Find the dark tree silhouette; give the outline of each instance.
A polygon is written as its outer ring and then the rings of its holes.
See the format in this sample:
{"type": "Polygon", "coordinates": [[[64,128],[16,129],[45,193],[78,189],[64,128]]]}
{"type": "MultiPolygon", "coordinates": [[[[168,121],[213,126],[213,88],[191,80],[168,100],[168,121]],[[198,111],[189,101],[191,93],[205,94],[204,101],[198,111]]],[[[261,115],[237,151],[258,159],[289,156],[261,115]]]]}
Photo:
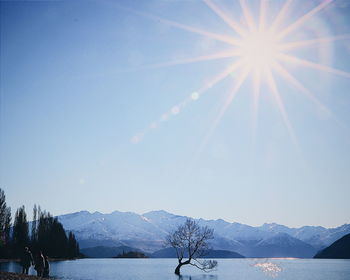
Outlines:
{"type": "Polygon", "coordinates": [[[31,239],[32,245],[36,244],[37,240],[37,227],[38,211],[40,211],[40,207],[39,210],[36,204],[34,204],[33,211],[33,220],[31,226],[31,239]]]}
{"type": "Polygon", "coordinates": [[[0,187],[0,258],[16,258],[21,257],[24,249],[24,247],[30,247],[31,251],[35,254],[40,251],[49,257],[62,258],[72,258],[81,257],[78,243],[73,233],[69,232],[68,237],[63,225],[59,222],[57,217],[53,217],[49,212],[41,211],[40,206],[34,205],[33,212],[33,218],[29,232],[29,223],[27,221],[27,217],[24,206],[21,207],[16,211],[14,223],[12,231],[12,240],[10,235],[11,225],[11,209],[6,204],[4,191],[0,187]],[[29,238],[29,233],[31,233],[29,238]]]}
{"type": "Polygon", "coordinates": [[[20,255],[25,247],[29,245],[29,234],[27,218],[24,205],[23,207],[18,208],[16,212],[15,217],[13,229],[13,241],[15,248],[15,254],[20,255]]]}
{"type": "Polygon", "coordinates": [[[75,235],[71,232],[69,232],[68,241],[68,256],[69,258],[73,258],[79,256],[80,253],[79,246],[76,240],[75,235]]]}
{"type": "Polygon", "coordinates": [[[6,201],[6,197],[4,192],[0,187],[0,258],[8,257],[10,244],[10,239],[11,219],[11,208],[7,206],[6,201]]]}
{"type": "Polygon", "coordinates": [[[74,258],[80,256],[79,247],[77,242],[73,233],[69,232],[68,238],[63,226],[58,220],[57,217],[53,217],[49,212],[43,211],[42,212],[38,206],[37,215],[38,219],[35,224],[37,228],[33,229],[36,239],[32,246],[37,249],[41,250],[47,255],[51,257],[62,258],[74,258]]]}
{"type": "Polygon", "coordinates": [[[175,270],[175,275],[180,275],[180,268],[184,265],[191,265],[196,267],[206,272],[207,272],[213,269],[217,266],[217,261],[209,260],[200,260],[200,258],[204,256],[208,250],[209,246],[208,241],[213,238],[213,229],[209,229],[208,227],[203,227],[199,226],[197,222],[191,219],[187,219],[185,223],[181,225],[173,232],[168,235],[166,239],[166,244],[171,246],[175,249],[178,260],[178,264],[175,270]]]}

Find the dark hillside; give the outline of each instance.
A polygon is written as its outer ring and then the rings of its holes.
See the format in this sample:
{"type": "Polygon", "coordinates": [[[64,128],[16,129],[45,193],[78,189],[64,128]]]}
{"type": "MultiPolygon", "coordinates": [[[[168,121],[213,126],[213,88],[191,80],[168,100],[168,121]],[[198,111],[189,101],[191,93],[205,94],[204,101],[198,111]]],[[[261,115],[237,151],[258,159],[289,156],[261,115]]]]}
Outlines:
{"type": "Polygon", "coordinates": [[[350,259],[350,234],[347,234],[333,243],[328,247],[317,253],[314,257],[315,258],[337,259],[350,259]]]}

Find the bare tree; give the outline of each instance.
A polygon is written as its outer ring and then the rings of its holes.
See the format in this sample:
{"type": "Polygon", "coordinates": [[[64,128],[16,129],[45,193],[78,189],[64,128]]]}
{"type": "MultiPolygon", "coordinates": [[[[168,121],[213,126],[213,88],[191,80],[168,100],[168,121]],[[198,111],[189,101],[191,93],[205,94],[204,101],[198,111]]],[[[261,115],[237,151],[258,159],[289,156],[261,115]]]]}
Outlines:
{"type": "Polygon", "coordinates": [[[171,246],[175,249],[178,260],[178,264],[175,270],[175,275],[180,275],[180,268],[184,265],[188,264],[196,267],[206,272],[207,272],[213,269],[217,266],[217,261],[211,260],[200,260],[207,252],[209,248],[208,240],[213,239],[213,229],[209,229],[208,227],[203,227],[199,226],[197,222],[191,219],[187,219],[185,223],[181,225],[173,232],[168,235],[166,239],[166,244],[171,246]]]}

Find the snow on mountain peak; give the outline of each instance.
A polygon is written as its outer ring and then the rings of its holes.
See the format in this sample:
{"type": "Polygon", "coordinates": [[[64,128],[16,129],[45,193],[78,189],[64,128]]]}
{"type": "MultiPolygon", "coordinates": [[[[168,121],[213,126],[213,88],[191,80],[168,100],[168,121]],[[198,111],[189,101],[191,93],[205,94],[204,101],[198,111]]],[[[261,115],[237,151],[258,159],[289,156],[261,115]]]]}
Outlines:
{"type": "Polygon", "coordinates": [[[159,217],[170,217],[175,215],[173,214],[172,214],[164,210],[153,210],[155,211],[150,211],[143,214],[142,216],[148,217],[146,216],[159,217]]]}
{"type": "MultiPolygon", "coordinates": [[[[124,242],[137,242],[134,244],[159,244],[153,246],[158,246],[167,234],[175,230],[177,226],[184,223],[187,217],[174,214],[161,210],[147,212],[142,215],[131,212],[123,212],[117,211],[107,214],[84,211],[58,216],[59,221],[63,224],[66,230],[73,231],[79,241],[97,240],[111,242],[108,244],[127,244],[124,242]]],[[[327,246],[343,235],[350,233],[350,225],[346,224],[337,228],[328,229],[321,227],[306,226],[299,228],[291,228],[275,223],[265,224],[259,227],[253,227],[248,225],[237,223],[231,223],[221,219],[214,220],[196,219],[201,226],[207,226],[214,229],[215,239],[213,242],[217,248],[230,248],[234,250],[244,247],[247,244],[258,244],[264,246],[268,244],[294,246],[304,246],[309,244],[318,249],[327,246]]]]}

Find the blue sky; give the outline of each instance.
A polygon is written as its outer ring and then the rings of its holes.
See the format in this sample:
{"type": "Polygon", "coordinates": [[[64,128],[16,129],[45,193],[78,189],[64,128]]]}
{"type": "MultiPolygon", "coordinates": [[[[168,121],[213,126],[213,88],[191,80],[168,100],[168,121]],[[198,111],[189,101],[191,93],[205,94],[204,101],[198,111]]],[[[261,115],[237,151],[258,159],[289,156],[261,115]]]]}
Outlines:
{"type": "MultiPolygon", "coordinates": [[[[249,75],[217,125],[212,128],[239,73],[235,71],[194,100],[189,98],[218,73],[237,60],[233,57],[160,67],[153,65],[208,55],[233,49],[230,44],[176,27],[163,19],[226,36],[237,37],[236,33],[203,2],[198,0],[178,1],[1,1],[1,68],[0,187],[5,190],[8,203],[14,210],[24,204],[29,213],[35,202],[56,215],[83,210],[109,212],[116,210],[143,213],[147,211],[161,209],[178,214],[211,219],[219,218],[254,225],[275,222],[291,226],[316,225],[331,227],[350,222],[348,198],[350,194],[350,79],[344,76],[299,65],[284,63],[285,67],[329,109],[323,110],[275,72],[274,77],[297,141],[293,141],[268,85],[262,83],[255,131],[253,127],[253,77],[249,75]],[[173,107],[189,99],[185,107],[173,107]]],[[[350,33],[350,22],[346,17],[350,10],[350,3],[340,0],[331,3],[285,38],[286,42],[341,35],[350,33]]],[[[295,56],[350,73],[350,39],[345,39],[325,42],[290,52],[295,56]]],[[[294,0],[279,28],[286,27],[323,2],[294,0]]],[[[246,27],[239,2],[215,1],[232,19],[246,27]]],[[[284,1],[269,1],[267,20],[272,21],[283,6],[284,1]]],[[[256,22],[259,9],[259,1],[247,1],[256,22]]]]}

